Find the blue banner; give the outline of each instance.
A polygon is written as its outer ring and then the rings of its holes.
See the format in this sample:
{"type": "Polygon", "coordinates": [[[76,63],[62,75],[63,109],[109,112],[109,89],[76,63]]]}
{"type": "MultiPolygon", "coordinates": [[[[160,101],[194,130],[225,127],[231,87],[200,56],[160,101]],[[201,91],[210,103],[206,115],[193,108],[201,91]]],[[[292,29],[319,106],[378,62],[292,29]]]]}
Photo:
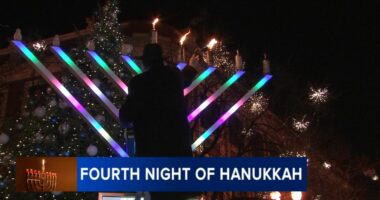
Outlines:
{"type": "Polygon", "coordinates": [[[307,187],[307,163],[306,158],[195,158],[97,158],[77,157],[77,191],[93,191],[114,192],[118,191],[122,192],[135,191],[306,191],[307,187]]]}

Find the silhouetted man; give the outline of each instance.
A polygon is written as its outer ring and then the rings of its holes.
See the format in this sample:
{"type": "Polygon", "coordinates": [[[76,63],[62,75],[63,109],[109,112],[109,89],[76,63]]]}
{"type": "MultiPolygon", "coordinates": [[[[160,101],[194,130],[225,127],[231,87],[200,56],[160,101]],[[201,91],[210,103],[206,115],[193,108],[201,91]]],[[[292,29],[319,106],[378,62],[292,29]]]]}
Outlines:
{"type": "Polygon", "coordinates": [[[132,78],[129,84],[129,94],[125,103],[120,110],[120,120],[122,124],[133,123],[135,133],[136,149],[136,156],[163,156],[167,157],[176,156],[191,156],[192,154],[190,145],[192,140],[187,119],[187,114],[183,92],[183,81],[179,70],[174,67],[164,66],[161,46],[155,44],[150,44],[144,47],[143,56],[143,65],[149,69],[145,72],[132,78]]]}

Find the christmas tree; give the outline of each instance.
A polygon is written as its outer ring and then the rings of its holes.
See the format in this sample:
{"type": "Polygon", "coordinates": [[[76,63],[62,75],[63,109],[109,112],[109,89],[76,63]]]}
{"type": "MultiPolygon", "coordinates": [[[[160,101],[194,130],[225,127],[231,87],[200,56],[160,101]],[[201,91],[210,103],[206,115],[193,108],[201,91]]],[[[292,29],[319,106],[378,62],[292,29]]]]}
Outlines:
{"type": "MultiPolygon", "coordinates": [[[[29,92],[23,114],[14,122],[6,123],[1,136],[4,137],[0,146],[0,155],[1,161],[0,165],[5,173],[0,175],[0,196],[6,199],[97,199],[97,193],[63,193],[58,192],[48,193],[15,193],[15,158],[23,156],[115,156],[111,149],[102,142],[97,134],[80,119],[74,110],[49,87],[45,85],[37,85],[29,92]]],[[[120,61],[121,50],[124,40],[118,20],[118,15],[120,11],[118,7],[118,0],[111,0],[106,2],[96,15],[96,22],[93,27],[93,33],[86,44],[82,44],[70,50],[71,56],[84,73],[95,83],[118,108],[124,99],[117,91],[112,84],[108,82],[106,77],[96,69],[86,55],[86,48],[94,44],[96,50],[109,65],[114,72],[126,82],[131,77],[120,61]]],[[[107,112],[80,83],[69,71],[63,71],[60,75],[61,82],[89,111],[112,135],[115,140],[124,145],[124,139],[123,130],[115,119],[110,116],[107,112]]],[[[45,56],[46,43],[43,48],[34,47],[35,53],[41,57],[45,56]]]]}

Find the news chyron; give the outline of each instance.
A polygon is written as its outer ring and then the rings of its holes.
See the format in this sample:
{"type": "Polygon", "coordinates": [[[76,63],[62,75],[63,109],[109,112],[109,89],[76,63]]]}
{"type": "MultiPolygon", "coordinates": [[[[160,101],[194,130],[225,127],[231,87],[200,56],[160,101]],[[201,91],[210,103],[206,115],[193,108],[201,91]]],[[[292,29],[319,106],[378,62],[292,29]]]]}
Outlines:
{"type": "Polygon", "coordinates": [[[307,191],[307,162],[306,158],[295,157],[279,158],[166,158],[140,158],[62,157],[21,157],[16,160],[16,191],[31,192],[71,191],[84,192],[124,192],[147,191],[263,191],[307,191]]]}

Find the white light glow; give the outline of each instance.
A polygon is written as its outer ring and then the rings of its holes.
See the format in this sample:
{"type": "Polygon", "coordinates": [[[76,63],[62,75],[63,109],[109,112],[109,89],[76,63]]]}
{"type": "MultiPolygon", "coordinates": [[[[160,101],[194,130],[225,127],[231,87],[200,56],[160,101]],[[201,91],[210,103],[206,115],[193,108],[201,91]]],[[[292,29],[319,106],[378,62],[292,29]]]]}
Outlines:
{"type": "Polygon", "coordinates": [[[310,87],[310,89],[309,100],[316,104],[326,103],[325,102],[327,101],[328,97],[328,89],[326,88],[316,88],[310,87]]]}

